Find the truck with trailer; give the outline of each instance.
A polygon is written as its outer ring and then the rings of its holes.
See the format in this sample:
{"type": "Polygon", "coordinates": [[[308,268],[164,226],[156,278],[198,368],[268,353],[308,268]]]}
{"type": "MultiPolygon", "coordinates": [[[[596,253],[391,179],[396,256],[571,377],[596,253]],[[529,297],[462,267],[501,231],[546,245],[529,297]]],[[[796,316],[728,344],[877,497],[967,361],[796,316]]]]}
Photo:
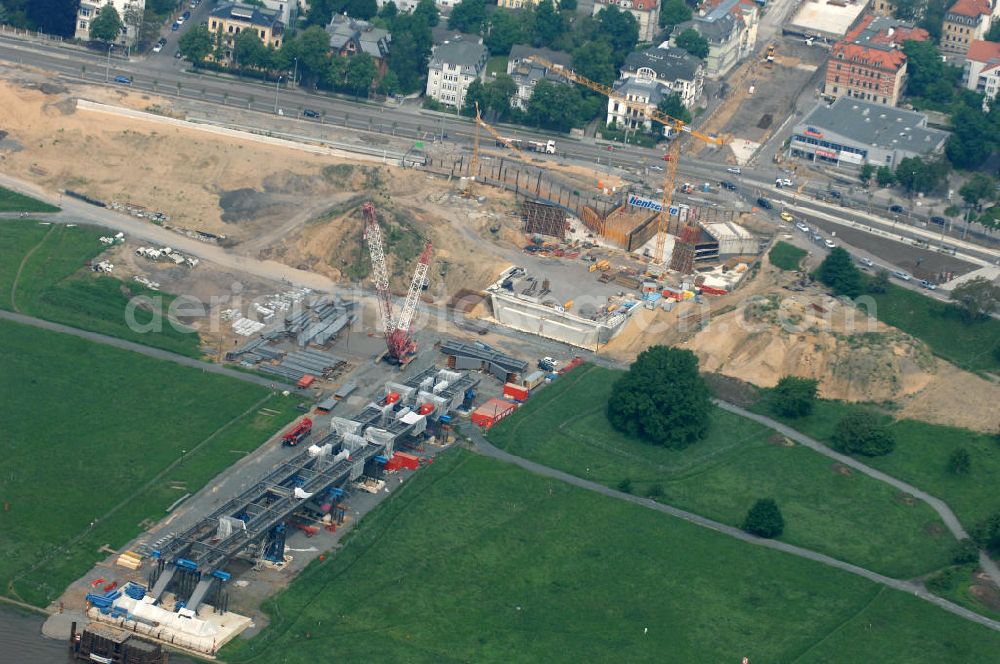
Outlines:
{"type": "Polygon", "coordinates": [[[283,446],[296,446],[305,440],[310,436],[312,427],[312,420],[308,418],[303,418],[295,427],[283,436],[282,441],[283,446]]]}

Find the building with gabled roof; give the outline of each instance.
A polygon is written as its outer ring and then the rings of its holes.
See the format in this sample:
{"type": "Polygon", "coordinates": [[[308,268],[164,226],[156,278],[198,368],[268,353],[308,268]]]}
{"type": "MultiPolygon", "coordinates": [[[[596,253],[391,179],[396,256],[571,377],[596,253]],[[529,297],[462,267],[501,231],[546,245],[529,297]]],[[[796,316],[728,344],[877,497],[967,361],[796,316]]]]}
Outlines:
{"type": "Polygon", "coordinates": [[[993,8],[988,0],[957,0],[945,13],[939,47],[942,54],[951,59],[960,59],[967,53],[972,42],[976,40],[982,40],[990,28],[993,8]]]}
{"type": "Polygon", "coordinates": [[[530,56],[538,56],[546,61],[572,70],[572,58],[568,53],[542,48],[536,48],[523,44],[513,45],[508,58],[507,74],[511,76],[517,86],[517,91],[511,101],[511,105],[522,110],[526,109],[537,82],[543,79],[561,83],[567,82],[566,78],[545,66],[530,60],[530,56]]]}
{"type": "Polygon", "coordinates": [[[592,13],[595,17],[603,10],[609,6],[615,6],[621,11],[629,12],[634,16],[637,22],[639,31],[638,38],[639,42],[651,42],[660,30],[659,24],[660,4],[659,0],[594,0],[592,13]]]}
{"type": "Polygon", "coordinates": [[[227,59],[229,57],[237,35],[246,30],[256,31],[264,46],[273,46],[276,50],[282,46],[285,25],[280,20],[278,11],[252,5],[248,5],[237,2],[229,2],[220,5],[211,11],[208,22],[208,30],[213,33],[221,33],[227,59]]]}
{"type": "Polygon", "coordinates": [[[341,57],[351,57],[359,53],[367,53],[379,68],[380,73],[384,73],[390,48],[391,36],[387,30],[375,27],[369,22],[358,19],[354,19],[344,15],[334,15],[325,29],[329,36],[331,51],[341,57]]]}
{"type": "Polygon", "coordinates": [[[966,88],[983,94],[985,98],[983,99],[984,108],[988,108],[990,103],[994,100],[1000,90],[1000,43],[981,40],[975,40],[971,44],[964,61],[963,80],[966,88]]]}
{"type": "Polygon", "coordinates": [[[655,107],[670,95],[676,93],[687,108],[693,108],[702,95],[704,83],[704,65],[701,60],[681,49],[666,46],[630,53],[623,64],[619,78],[613,86],[614,96],[608,98],[607,124],[633,130],[652,130],[653,122],[642,108],[635,106],[655,107]],[[637,103],[631,105],[622,102],[620,98],[637,103]]]}
{"type": "Polygon", "coordinates": [[[869,14],[841,40],[835,43],[828,60],[824,90],[824,95],[831,98],[850,97],[892,106],[898,103],[902,90],[907,68],[907,58],[901,47],[906,40],[927,41],[930,37],[926,30],[917,28],[898,20],[869,14]]]}
{"type": "Polygon", "coordinates": [[[446,105],[459,108],[464,106],[466,93],[470,84],[475,80],[484,80],[489,51],[479,42],[460,38],[455,40],[448,40],[434,47],[429,63],[426,90],[426,96],[446,105]]]}
{"type": "Polygon", "coordinates": [[[705,64],[705,75],[711,79],[717,79],[726,75],[740,61],[752,54],[756,45],[760,13],[759,6],[752,0],[709,0],[706,7],[690,20],[675,26],[672,35],[673,40],[687,29],[693,29],[709,42],[709,52],[705,64]]]}

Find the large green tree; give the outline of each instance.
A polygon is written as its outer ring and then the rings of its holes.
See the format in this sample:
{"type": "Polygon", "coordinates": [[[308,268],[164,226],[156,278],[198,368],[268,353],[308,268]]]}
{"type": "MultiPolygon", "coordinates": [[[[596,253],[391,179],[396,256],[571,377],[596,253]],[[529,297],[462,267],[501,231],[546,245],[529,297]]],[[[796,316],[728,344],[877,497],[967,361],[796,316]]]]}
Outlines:
{"type": "Polygon", "coordinates": [[[853,453],[868,456],[881,456],[891,453],[895,446],[895,438],[891,430],[884,425],[872,414],[866,411],[853,411],[846,415],[836,424],[832,438],[833,445],[842,452],[853,453]]]}
{"type": "Polygon", "coordinates": [[[784,519],[775,501],[769,498],[757,500],[748,512],[741,527],[744,531],[763,538],[777,538],[783,533],[784,519]]]}
{"type": "Polygon", "coordinates": [[[817,276],[820,281],[832,289],[836,294],[851,297],[855,297],[861,293],[863,289],[862,276],[852,260],[849,253],[839,246],[830,251],[817,270],[817,276]]]}
{"type": "Polygon", "coordinates": [[[712,407],[709,390],[699,373],[697,357],[689,350],[663,346],[652,346],[639,355],[626,374],[616,381],[607,408],[608,419],[615,429],[655,445],[678,449],[684,448],[703,438],[708,432],[712,407]]]}
{"type": "Polygon", "coordinates": [[[565,132],[577,124],[580,118],[581,95],[575,87],[569,84],[557,83],[546,80],[540,80],[536,84],[526,109],[526,119],[530,123],[546,129],[565,132]]]}
{"type": "Polygon", "coordinates": [[[933,42],[906,40],[903,45],[903,50],[907,57],[906,94],[912,97],[918,97],[939,105],[947,104],[953,99],[958,82],[961,76],[961,70],[942,61],[940,54],[933,42]]]}
{"type": "Polygon", "coordinates": [[[432,27],[439,25],[440,13],[434,0],[420,0],[413,12],[414,17],[423,19],[427,26],[432,27]]]}
{"type": "Polygon", "coordinates": [[[178,48],[184,57],[195,64],[201,62],[213,51],[215,38],[206,26],[199,25],[192,28],[183,34],[178,41],[178,48]]]}
{"type": "Polygon", "coordinates": [[[425,18],[414,14],[400,14],[392,22],[392,48],[389,67],[397,75],[401,92],[410,93],[420,89],[426,73],[432,45],[431,30],[425,18]]]}
{"type": "Polygon", "coordinates": [[[491,55],[505,55],[509,54],[512,46],[521,42],[525,39],[520,18],[511,11],[504,9],[498,9],[492,16],[490,20],[490,29],[484,40],[484,44],[489,50],[491,55]]]}
{"type": "Polygon", "coordinates": [[[378,74],[378,70],[371,56],[366,53],[359,53],[351,58],[347,67],[345,79],[345,83],[348,89],[357,96],[367,95],[374,81],[378,74]]]}
{"type": "Polygon", "coordinates": [[[572,54],[572,62],[574,70],[579,74],[591,80],[610,87],[617,77],[616,66],[613,52],[610,42],[604,39],[595,42],[577,47],[572,54]]]}
{"type": "Polygon", "coordinates": [[[909,193],[923,193],[927,194],[943,188],[945,184],[949,168],[947,163],[941,159],[926,161],[919,157],[903,158],[897,166],[894,175],[895,180],[909,193]]]}
{"type": "Polygon", "coordinates": [[[448,29],[473,34],[478,34],[481,30],[486,20],[486,12],[484,0],[462,0],[454,6],[448,20],[448,29]]]}
{"type": "Polygon", "coordinates": [[[785,417],[794,418],[802,417],[811,413],[817,396],[818,380],[792,376],[783,376],[771,392],[770,402],[773,409],[779,414],[785,417]]]}
{"type": "Polygon", "coordinates": [[[672,93],[660,102],[657,107],[660,112],[689,124],[692,120],[691,112],[684,106],[681,96],[677,93],[672,93]]]}
{"type": "Polygon", "coordinates": [[[978,95],[973,106],[964,103],[958,103],[951,113],[952,132],[946,146],[946,154],[950,162],[957,168],[970,169],[976,168],[990,156],[999,139],[993,133],[989,116],[982,112],[978,95]]]}
{"type": "Polygon", "coordinates": [[[683,0],[663,0],[661,3],[661,10],[659,20],[660,28],[672,29],[674,26],[689,20],[692,18],[692,11],[689,5],[683,0]]]}
{"type": "Polygon", "coordinates": [[[638,41],[638,24],[635,18],[630,12],[620,10],[614,5],[609,5],[597,15],[597,20],[600,37],[608,39],[615,58],[615,67],[620,67],[629,53],[633,51],[638,41]]]}
{"type": "Polygon", "coordinates": [[[112,4],[102,6],[97,15],[91,22],[89,26],[89,35],[92,40],[101,41],[107,44],[115,42],[118,38],[124,26],[121,18],[116,8],[112,4]]]}
{"type": "Polygon", "coordinates": [[[688,28],[679,34],[676,39],[676,45],[696,57],[704,59],[708,57],[709,51],[709,44],[707,40],[692,28],[688,28]]]}
{"type": "Polygon", "coordinates": [[[343,10],[350,17],[365,20],[369,20],[378,14],[378,8],[376,0],[347,0],[343,10]]]}
{"type": "Polygon", "coordinates": [[[76,14],[79,7],[79,0],[29,0],[26,4],[24,10],[32,25],[24,27],[33,27],[45,33],[58,35],[69,38],[75,34],[76,14]]]}
{"type": "Polygon", "coordinates": [[[330,36],[320,25],[314,25],[307,28],[298,35],[295,40],[295,51],[298,58],[298,66],[303,78],[314,82],[318,80],[325,74],[330,62],[328,55],[330,47],[330,36]]]}
{"type": "Polygon", "coordinates": [[[959,193],[965,203],[971,207],[978,207],[981,202],[987,202],[995,200],[997,193],[997,188],[996,183],[989,175],[982,173],[975,173],[959,188],[959,193]]]}
{"type": "Polygon", "coordinates": [[[568,25],[563,15],[554,4],[553,0],[541,0],[535,8],[535,16],[533,42],[536,47],[550,47],[567,31],[568,25]]]}
{"type": "Polygon", "coordinates": [[[985,277],[977,277],[959,284],[951,291],[951,300],[959,309],[966,320],[970,322],[987,319],[1000,308],[1000,287],[985,277]]]}
{"type": "Polygon", "coordinates": [[[235,38],[232,52],[233,58],[237,65],[241,67],[260,68],[265,64],[265,60],[267,56],[267,50],[260,38],[255,30],[244,30],[235,38]]]}

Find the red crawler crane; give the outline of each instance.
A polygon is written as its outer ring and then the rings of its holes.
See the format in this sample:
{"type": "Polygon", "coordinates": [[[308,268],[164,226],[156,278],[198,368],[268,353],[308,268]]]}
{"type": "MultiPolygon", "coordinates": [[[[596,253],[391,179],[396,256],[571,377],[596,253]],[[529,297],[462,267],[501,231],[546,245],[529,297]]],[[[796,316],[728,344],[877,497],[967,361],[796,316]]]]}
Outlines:
{"type": "Polygon", "coordinates": [[[406,299],[398,318],[394,315],[381,230],[378,224],[375,206],[371,203],[365,203],[362,208],[365,224],[364,236],[368,246],[372,262],[373,274],[388,352],[385,359],[395,364],[404,365],[413,359],[416,349],[416,342],[410,335],[410,326],[420,292],[426,280],[432,255],[432,244],[428,241],[419,257],[406,299]]]}

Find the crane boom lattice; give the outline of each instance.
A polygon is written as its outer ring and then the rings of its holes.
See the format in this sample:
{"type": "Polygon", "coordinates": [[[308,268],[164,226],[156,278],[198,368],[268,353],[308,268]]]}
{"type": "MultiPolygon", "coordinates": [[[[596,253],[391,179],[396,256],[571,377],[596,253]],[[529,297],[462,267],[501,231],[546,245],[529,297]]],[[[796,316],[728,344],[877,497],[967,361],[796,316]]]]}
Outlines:
{"type": "Polygon", "coordinates": [[[364,236],[368,246],[372,264],[373,279],[377,293],[384,331],[388,336],[395,328],[389,283],[381,230],[378,224],[375,208],[372,203],[365,203],[362,208],[365,225],[364,236]]]}

